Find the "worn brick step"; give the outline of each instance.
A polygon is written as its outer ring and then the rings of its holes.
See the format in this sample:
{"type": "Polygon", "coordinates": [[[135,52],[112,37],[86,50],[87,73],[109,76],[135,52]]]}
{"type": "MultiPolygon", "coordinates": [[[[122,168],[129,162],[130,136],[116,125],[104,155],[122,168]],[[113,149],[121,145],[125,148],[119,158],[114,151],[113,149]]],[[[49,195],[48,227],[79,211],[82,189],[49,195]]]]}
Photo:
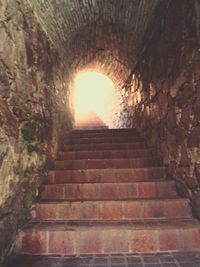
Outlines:
{"type": "Polygon", "coordinates": [[[104,129],[108,129],[108,126],[104,125],[92,124],[89,125],[85,124],[80,124],[82,125],[77,125],[76,124],[75,129],[85,130],[83,129],[88,130],[104,129]]]}
{"type": "Polygon", "coordinates": [[[110,136],[108,137],[87,137],[71,137],[64,143],[67,144],[87,144],[94,143],[92,144],[105,143],[127,143],[131,142],[135,143],[140,142],[144,142],[144,139],[138,136],[126,136],[128,137],[120,136],[116,137],[114,136],[110,136]]]}
{"type": "Polygon", "coordinates": [[[63,145],[63,151],[69,151],[80,150],[78,151],[85,150],[104,150],[109,149],[107,150],[118,149],[116,150],[123,149],[142,149],[147,148],[145,143],[143,142],[137,142],[133,143],[102,143],[92,144],[94,143],[86,144],[75,144],[63,145]]]}
{"type": "Polygon", "coordinates": [[[106,126],[106,124],[98,122],[99,121],[93,121],[87,122],[81,121],[83,122],[79,122],[75,124],[75,127],[80,126],[80,127],[83,126],[89,127],[90,126],[97,126],[102,127],[106,126]]]}
{"type": "Polygon", "coordinates": [[[132,220],[137,219],[164,218],[191,218],[191,212],[190,208],[186,199],[178,198],[172,199],[151,199],[116,201],[106,200],[108,201],[72,201],[74,202],[66,201],[46,202],[36,203],[36,220],[69,220],[116,220],[121,221],[129,219],[132,220]]]}
{"type": "Polygon", "coordinates": [[[85,124],[86,125],[91,124],[104,125],[105,123],[103,121],[95,119],[96,118],[86,118],[88,119],[84,118],[80,118],[82,119],[78,119],[76,122],[76,126],[78,124],[85,124]]]}
{"type": "Polygon", "coordinates": [[[75,125],[95,125],[102,126],[106,125],[102,120],[98,120],[91,118],[89,119],[88,117],[87,119],[83,118],[84,119],[76,120],[75,125]]]}
{"type": "Polygon", "coordinates": [[[73,131],[66,134],[66,137],[69,138],[69,137],[73,139],[74,138],[95,138],[116,137],[140,137],[139,133],[135,131],[116,132],[113,132],[111,131],[103,133],[104,132],[97,132],[93,130],[94,131],[86,132],[87,133],[83,132],[74,133],[73,131]]]}
{"type": "Polygon", "coordinates": [[[64,223],[55,224],[49,223],[41,224],[22,230],[19,235],[15,247],[15,252],[19,253],[28,254],[53,255],[68,255],[91,254],[102,254],[137,253],[149,253],[183,251],[199,251],[200,243],[200,223],[193,219],[189,220],[183,221],[169,221],[158,224],[157,222],[153,223],[137,223],[134,225],[120,225],[108,226],[104,225],[94,226],[75,226],[64,223]]]}
{"type": "Polygon", "coordinates": [[[165,167],[150,167],[148,168],[139,168],[133,169],[129,168],[125,169],[104,169],[70,170],[63,170],[49,171],[48,177],[48,181],[50,184],[71,183],[96,183],[101,182],[99,183],[106,182],[104,183],[113,182],[129,182],[146,181],[156,179],[166,179],[166,171],[165,167]]]}
{"type": "Polygon", "coordinates": [[[106,126],[78,126],[74,129],[81,130],[91,130],[102,129],[100,130],[105,129],[109,128],[106,126]]]}
{"type": "Polygon", "coordinates": [[[132,168],[124,169],[104,169],[72,170],[59,170],[49,171],[48,176],[48,181],[50,184],[54,183],[58,184],[62,183],[97,183],[102,182],[106,183],[113,182],[135,182],[151,180],[158,179],[166,179],[166,167],[149,167],[147,168],[142,168],[130,169],[132,168]]]}
{"type": "Polygon", "coordinates": [[[83,118],[76,120],[76,121],[75,125],[79,124],[83,125],[81,124],[88,125],[93,124],[97,125],[95,124],[100,125],[105,125],[105,123],[101,120],[94,118],[83,118]]]}
{"type": "Polygon", "coordinates": [[[43,200],[88,200],[92,199],[97,200],[131,199],[150,198],[168,198],[177,196],[174,181],[150,181],[152,182],[118,183],[103,183],[67,184],[59,184],[55,185],[53,184],[49,184],[45,185],[40,197],[43,200]]]}
{"type": "Polygon", "coordinates": [[[104,133],[102,134],[111,133],[122,133],[129,132],[129,133],[133,132],[137,132],[138,131],[134,128],[121,128],[117,129],[104,129],[88,130],[77,130],[75,129],[70,132],[70,133],[74,134],[78,134],[93,133],[104,133]]]}
{"type": "Polygon", "coordinates": [[[139,168],[153,166],[154,162],[152,158],[144,158],[130,159],[126,158],[128,159],[96,159],[74,160],[63,160],[55,161],[54,168],[56,170],[69,170],[90,169],[97,169],[116,168],[116,169],[123,168],[139,168]]]}
{"type": "Polygon", "coordinates": [[[71,160],[90,159],[97,159],[116,158],[114,159],[121,158],[133,158],[150,157],[151,155],[150,151],[147,149],[142,149],[138,150],[109,150],[89,151],[75,151],[59,152],[58,157],[59,160],[71,160]]]}
{"type": "Polygon", "coordinates": [[[133,142],[141,142],[145,140],[140,137],[129,137],[131,136],[125,137],[123,136],[119,137],[115,137],[111,136],[109,137],[96,137],[84,138],[86,137],[79,138],[81,137],[75,138],[71,138],[64,143],[67,144],[89,144],[94,143],[92,144],[101,143],[114,143],[118,142],[122,143],[133,142]]]}

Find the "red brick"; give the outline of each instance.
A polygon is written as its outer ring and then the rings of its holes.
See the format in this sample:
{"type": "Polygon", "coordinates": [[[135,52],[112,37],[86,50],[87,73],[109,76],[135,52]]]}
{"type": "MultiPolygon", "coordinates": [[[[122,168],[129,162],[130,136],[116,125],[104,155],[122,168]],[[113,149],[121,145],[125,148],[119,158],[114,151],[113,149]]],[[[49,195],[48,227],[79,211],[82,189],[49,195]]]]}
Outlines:
{"type": "MultiPolygon", "coordinates": [[[[113,161],[113,167],[118,169],[123,168],[129,168],[131,167],[131,163],[130,159],[126,158],[128,159],[117,159],[113,161]]],[[[132,161],[138,161],[136,160],[138,159],[134,160],[132,161]]]]}
{"type": "Polygon", "coordinates": [[[111,180],[115,180],[116,176],[115,177],[115,172],[109,169],[107,170],[103,169],[105,170],[88,170],[86,174],[86,181],[89,182],[100,182],[105,181],[109,182],[111,180]]]}
{"type": "Polygon", "coordinates": [[[87,168],[90,169],[100,169],[112,167],[111,163],[107,158],[106,160],[104,159],[98,160],[100,159],[90,159],[92,160],[88,160],[88,164],[87,168]]]}
{"type": "Polygon", "coordinates": [[[61,185],[46,185],[44,188],[44,189],[41,194],[41,199],[64,199],[64,187],[61,185]]]}
{"type": "Polygon", "coordinates": [[[159,245],[160,251],[168,251],[168,250],[172,251],[181,250],[183,245],[181,242],[181,238],[180,233],[182,232],[176,229],[162,229],[158,231],[159,239],[159,245]]]}
{"type": "Polygon", "coordinates": [[[55,171],[49,171],[48,174],[48,182],[52,184],[53,183],[55,182],[55,171]]]}
{"type": "MultiPolygon", "coordinates": [[[[68,183],[83,182],[116,182],[114,181],[120,182],[124,182],[143,181],[155,178],[164,178],[165,176],[165,168],[163,167],[155,167],[153,168],[149,168],[127,169],[110,169],[88,170],[78,170],[72,171],[74,170],[68,171],[55,171],[55,179],[52,181],[55,183],[63,183],[70,182],[68,183]]],[[[50,182],[52,183],[51,179],[50,182]]]]}
{"type": "MultiPolygon", "coordinates": [[[[74,144],[87,144],[91,143],[95,144],[98,143],[102,143],[125,142],[137,142],[142,140],[141,138],[136,136],[132,137],[133,136],[128,136],[121,138],[123,137],[112,137],[114,136],[106,137],[102,136],[100,137],[90,137],[72,138],[69,141],[68,139],[68,143],[74,144]]],[[[65,142],[66,143],[67,145],[67,142],[65,142]]]]}
{"type": "Polygon", "coordinates": [[[177,196],[176,189],[175,190],[175,185],[174,181],[162,181],[164,182],[155,183],[157,195],[159,197],[167,196],[169,197],[173,197],[177,196]]]}
{"type": "Polygon", "coordinates": [[[180,199],[182,198],[178,199],[173,202],[171,201],[165,202],[165,213],[166,217],[170,218],[183,217],[191,217],[191,210],[187,201],[188,200],[180,199]]]}
{"type": "Polygon", "coordinates": [[[122,229],[121,231],[111,230],[107,231],[106,229],[103,234],[103,241],[104,253],[116,253],[129,252],[129,231],[127,230],[122,229]]]}
{"type": "Polygon", "coordinates": [[[81,212],[81,216],[80,219],[87,219],[85,220],[94,219],[92,220],[100,219],[101,209],[101,205],[100,207],[99,203],[93,202],[90,202],[86,203],[82,206],[81,207],[79,203],[80,210],[81,208],[80,214],[81,212]]]}
{"type": "Polygon", "coordinates": [[[59,152],[58,158],[61,160],[65,160],[63,159],[68,160],[75,160],[76,158],[76,152],[72,152],[68,151],[70,152],[59,152]]]}
{"type": "Polygon", "coordinates": [[[151,174],[152,170],[151,169],[141,168],[136,169],[138,168],[134,169],[131,169],[131,177],[137,177],[137,181],[144,181],[149,179],[149,177],[153,178],[151,174]]]}
{"type": "Polygon", "coordinates": [[[64,204],[54,205],[56,206],[58,211],[57,214],[57,219],[62,220],[80,220],[82,218],[81,214],[81,210],[79,202],[75,202],[73,203],[66,204],[62,203],[64,204]]]}
{"type": "Polygon", "coordinates": [[[56,161],[55,165],[55,169],[58,170],[72,170],[87,169],[87,160],[64,160],[60,161],[56,161]]]}
{"type": "Polygon", "coordinates": [[[104,158],[112,158],[110,157],[114,158],[123,157],[123,151],[119,150],[104,150],[106,151],[102,151],[101,157],[104,158]]]}
{"type": "Polygon", "coordinates": [[[102,184],[101,195],[102,198],[105,199],[112,199],[110,198],[115,199],[113,198],[117,199],[118,195],[118,190],[117,185],[112,183],[113,184],[102,184]]]}
{"type": "Polygon", "coordinates": [[[155,197],[156,195],[156,189],[155,182],[150,182],[152,183],[146,182],[147,183],[143,182],[138,184],[139,190],[139,196],[142,197],[155,197]]]}
{"type": "Polygon", "coordinates": [[[58,215],[57,216],[58,212],[58,207],[56,205],[52,204],[37,204],[36,207],[36,218],[42,220],[54,220],[56,219],[58,215]]]}
{"type": "Polygon", "coordinates": [[[128,202],[124,203],[123,211],[123,215],[125,219],[136,219],[141,218],[141,215],[143,211],[144,207],[144,203],[139,201],[135,202],[128,202]]]}
{"type": "Polygon", "coordinates": [[[65,195],[65,199],[80,199],[82,196],[82,191],[83,193],[82,186],[81,184],[68,184],[64,186],[63,186],[65,190],[64,197],[65,195]]]}
{"type": "Polygon", "coordinates": [[[136,231],[133,231],[132,234],[131,251],[134,252],[148,253],[157,251],[157,236],[156,231],[148,230],[140,230],[136,231]]]}
{"type": "Polygon", "coordinates": [[[141,168],[151,166],[153,166],[153,163],[151,159],[149,158],[139,158],[135,159],[130,159],[130,167],[133,168],[141,168]]]}
{"type": "MultiPolygon", "coordinates": [[[[43,203],[37,204],[36,208],[36,212],[37,218],[43,219],[45,220],[50,219],[52,220],[57,219],[61,220],[66,219],[70,220],[81,219],[96,219],[100,220],[101,218],[105,220],[135,219],[143,219],[162,218],[166,218],[173,202],[175,206],[177,201],[171,201],[171,203],[168,201],[170,205],[168,207],[165,200],[156,200],[152,201],[148,200],[119,201],[107,201],[109,200],[101,201],[97,201],[70,202],[60,203],[43,203]]],[[[184,213],[181,209],[180,212],[178,210],[175,218],[180,217],[190,217],[190,214],[184,213]]]]}
{"type": "Polygon", "coordinates": [[[83,192],[83,198],[86,199],[97,199],[101,197],[100,186],[102,185],[97,183],[95,184],[83,184],[83,188],[82,186],[83,192]]]}
{"type": "Polygon", "coordinates": [[[137,198],[138,196],[138,183],[125,183],[123,184],[116,184],[116,185],[118,188],[118,197],[121,198],[137,198]]]}
{"type": "Polygon", "coordinates": [[[114,158],[112,159],[121,158],[132,158],[145,157],[149,157],[149,153],[147,149],[142,149],[138,150],[100,150],[96,151],[90,150],[92,151],[88,151],[64,152],[60,153],[60,159],[97,159],[114,158]],[[75,157],[74,155],[75,153],[75,157]]]}
{"type": "Polygon", "coordinates": [[[64,150],[71,151],[80,150],[78,151],[89,150],[101,150],[124,149],[141,149],[146,148],[146,145],[142,142],[137,142],[133,143],[110,143],[92,144],[80,144],[64,145],[64,150]]]}
{"type": "Polygon", "coordinates": [[[102,219],[107,220],[120,220],[118,219],[122,218],[123,213],[122,208],[122,203],[120,202],[112,202],[108,201],[110,202],[103,202],[102,207],[102,219]]]}
{"type": "Polygon", "coordinates": [[[111,137],[119,137],[123,138],[125,136],[129,136],[133,137],[134,136],[138,136],[138,133],[133,129],[117,129],[111,130],[113,129],[110,129],[106,130],[91,130],[93,131],[85,130],[74,130],[70,132],[70,137],[77,138],[88,137],[86,138],[99,137],[106,137],[104,136],[111,137]]]}
{"type": "Polygon", "coordinates": [[[195,229],[195,228],[193,229],[188,229],[187,231],[183,231],[185,232],[184,235],[186,240],[185,244],[188,250],[199,250],[200,246],[200,229],[195,229]]]}
{"type": "Polygon", "coordinates": [[[58,254],[71,255],[75,253],[75,249],[74,244],[75,243],[74,238],[74,233],[69,231],[63,232],[65,231],[50,231],[49,234],[49,251],[47,251],[51,254],[58,254]]]}
{"type": "Polygon", "coordinates": [[[38,254],[47,253],[47,236],[46,232],[32,231],[30,232],[24,232],[22,236],[22,246],[21,248],[22,252],[27,253],[38,254]]]}
{"type": "Polygon", "coordinates": [[[76,245],[76,249],[77,253],[82,254],[90,254],[94,253],[97,254],[102,252],[102,245],[101,236],[101,232],[97,231],[93,231],[92,229],[88,231],[82,231],[78,233],[77,232],[76,245]]]}
{"type": "Polygon", "coordinates": [[[156,218],[165,217],[164,212],[164,202],[162,201],[156,200],[154,201],[148,200],[144,202],[144,207],[142,215],[142,217],[147,218],[156,218]]]}
{"type": "MultiPolygon", "coordinates": [[[[158,193],[154,188],[160,184],[160,188],[165,186],[164,182],[160,183],[161,182],[144,182],[134,183],[91,183],[83,184],[85,183],[79,184],[66,184],[65,186],[61,185],[46,185],[41,195],[41,199],[50,199],[55,200],[64,199],[68,200],[79,199],[120,199],[141,198],[148,198],[152,197],[153,198],[158,197],[158,193]],[[58,191],[64,191],[64,194],[61,192],[58,191]],[[137,194],[139,190],[139,195],[137,194]]],[[[166,193],[159,197],[170,197],[170,192],[166,193]]],[[[169,212],[173,213],[173,208],[170,208],[169,212]]],[[[184,210],[180,211],[183,212],[184,210]]],[[[173,191],[172,194],[173,197],[173,191]]]]}
{"type": "Polygon", "coordinates": [[[130,169],[122,169],[120,170],[113,170],[114,178],[115,176],[115,181],[132,181],[130,180],[134,181],[133,180],[132,170],[130,169]]]}
{"type": "Polygon", "coordinates": [[[39,208],[36,208],[41,212],[37,213],[39,214],[41,219],[48,220],[48,219],[55,220],[55,219],[60,220],[81,220],[88,219],[86,220],[93,219],[100,219],[100,212],[101,208],[100,204],[98,204],[91,202],[83,202],[85,203],[77,202],[74,202],[70,203],[61,203],[55,204],[57,203],[47,204],[38,204],[39,208]],[[51,214],[55,214],[54,216],[51,214]]]}

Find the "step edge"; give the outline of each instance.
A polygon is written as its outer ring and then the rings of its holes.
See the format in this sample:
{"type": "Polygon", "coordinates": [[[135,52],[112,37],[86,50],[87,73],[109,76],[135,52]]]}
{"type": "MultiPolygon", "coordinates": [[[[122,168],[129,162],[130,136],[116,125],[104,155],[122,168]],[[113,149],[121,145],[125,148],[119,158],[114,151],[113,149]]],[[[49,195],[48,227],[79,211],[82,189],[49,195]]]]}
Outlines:
{"type": "Polygon", "coordinates": [[[176,197],[173,197],[169,198],[142,198],[138,200],[137,199],[123,200],[119,199],[111,200],[109,199],[105,200],[85,199],[80,201],[78,200],[64,200],[66,199],[53,201],[51,200],[47,200],[35,203],[35,205],[39,205],[41,204],[48,205],[52,204],[56,205],[56,204],[60,205],[61,204],[65,205],[70,204],[70,205],[74,203],[80,203],[80,205],[91,203],[92,204],[101,204],[105,202],[108,203],[112,203],[112,204],[117,202],[117,203],[121,202],[126,204],[131,203],[139,203],[143,202],[147,203],[149,202],[154,203],[161,203],[159,202],[166,203],[181,202],[189,204],[189,200],[188,198],[176,197]]]}
{"type": "Polygon", "coordinates": [[[100,171],[104,170],[108,171],[109,169],[109,171],[113,170],[111,171],[118,170],[116,171],[123,170],[140,170],[138,169],[145,170],[143,169],[147,170],[152,169],[150,170],[155,169],[161,169],[166,170],[166,167],[164,166],[149,166],[151,167],[130,168],[121,168],[117,169],[113,168],[109,168],[95,169],[86,169],[70,170],[49,170],[49,172],[56,172],[54,171],[59,172],[57,171],[62,172],[67,172],[71,171],[69,172],[73,171],[77,172],[77,171],[79,172],[88,171],[92,172],[90,171],[97,171],[102,170],[100,171]]]}
{"type": "Polygon", "coordinates": [[[154,160],[150,155],[149,157],[145,157],[129,158],[109,158],[95,159],[91,158],[81,159],[59,159],[55,160],[55,163],[60,162],[67,162],[65,161],[69,162],[80,161],[78,162],[83,161],[101,161],[106,160],[110,161],[114,160],[118,161],[122,160],[126,161],[133,160],[154,160]]]}
{"type": "MultiPolygon", "coordinates": [[[[161,180],[155,179],[157,180],[147,181],[140,181],[124,182],[115,182],[119,185],[120,184],[139,184],[146,183],[144,184],[149,183],[149,184],[153,183],[164,183],[164,182],[168,184],[172,183],[172,184],[176,185],[176,181],[174,180],[166,180],[162,179],[164,180],[159,179],[161,180]]],[[[92,182],[88,183],[90,182],[80,183],[65,183],[55,184],[57,183],[53,184],[44,184],[41,186],[58,186],[75,185],[84,185],[82,184],[86,185],[103,184],[112,184],[113,186],[113,182],[98,182],[94,181],[96,182],[92,182]]]]}

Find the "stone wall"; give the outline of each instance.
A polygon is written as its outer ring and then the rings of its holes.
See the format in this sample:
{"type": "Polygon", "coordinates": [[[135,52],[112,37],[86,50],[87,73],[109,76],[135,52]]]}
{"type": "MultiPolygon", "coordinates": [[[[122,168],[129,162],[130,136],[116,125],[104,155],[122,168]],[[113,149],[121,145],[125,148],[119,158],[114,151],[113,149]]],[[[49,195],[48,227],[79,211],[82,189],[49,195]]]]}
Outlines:
{"type": "Polygon", "coordinates": [[[132,124],[133,127],[137,127],[144,136],[156,154],[159,162],[163,160],[165,165],[169,167],[169,177],[176,179],[177,184],[177,188],[181,195],[189,197],[195,214],[200,218],[200,61],[199,34],[200,5],[198,1],[167,1],[165,9],[159,11],[152,28],[154,32],[147,48],[141,56],[139,62],[134,71],[134,74],[129,84],[125,89],[124,102],[128,103],[126,124],[132,124]]]}
{"type": "Polygon", "coordinates": [[[55,49],[53,49],[39,26],[35,20],[32,13],[27,6],[20,1],[7,0],[5,1],[0,1],[0,75],[0,263],[10,248],[18,229],[23,225],[30,216],[30,212],[33,202],[38,193],[38,189],[40,185],[46,178],[46,169],[51,166],[52,159],[55,157],[59,144],[62,139],[62,133],[71,127],[71,119],[66,105],[67,96],[66,85],[67,87],[66,71],[55,49]]]}
{"type": "Polygon", "coordinates": [[[29,218],[32,205],[41,184],[46,178],[46,170],[50,167],[65,132],[71,128],[71,119],[69,96],[73,96],[73,78],[76,73],[85,69],[101,71],[112,79],[120,89],[119,106],[116,123],[117,127],[137,127],[146,138],[157,155],[158,161],[163,161],[169,168],[169,176],[176,178],[178,191],[185,196],[189,196],[195,212],[200,218],[200,136],[200,87],[200,57],[199,53],[200,35],[199,31],[200,9],[198,0],[159,0],[82,1],[0,0],[0,165],[0,262],[8,251],[16,235],[17,231],[29,218]]]}

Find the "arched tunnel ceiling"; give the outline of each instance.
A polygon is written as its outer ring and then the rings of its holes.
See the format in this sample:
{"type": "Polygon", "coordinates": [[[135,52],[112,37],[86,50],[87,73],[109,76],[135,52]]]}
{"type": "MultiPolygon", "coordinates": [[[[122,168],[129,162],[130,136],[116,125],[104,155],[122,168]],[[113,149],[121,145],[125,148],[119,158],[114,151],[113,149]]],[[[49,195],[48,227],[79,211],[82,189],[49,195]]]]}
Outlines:
{"type": "Polygon", "coordinates": [[[137,59],[137,55],[139,54],[142,40],[157,6],[161,0],[27,0],[43,29],[55,47],[57,48],[60,55],[70,65],[81,67],[88,64],[92,67],[92,63],[98,69],[103,69],[105,73],[110,73],[112,68],[115,73],[122,74],[124,68],[124,76],[126,76],[128,71],[132,68],[137,59]]]}

